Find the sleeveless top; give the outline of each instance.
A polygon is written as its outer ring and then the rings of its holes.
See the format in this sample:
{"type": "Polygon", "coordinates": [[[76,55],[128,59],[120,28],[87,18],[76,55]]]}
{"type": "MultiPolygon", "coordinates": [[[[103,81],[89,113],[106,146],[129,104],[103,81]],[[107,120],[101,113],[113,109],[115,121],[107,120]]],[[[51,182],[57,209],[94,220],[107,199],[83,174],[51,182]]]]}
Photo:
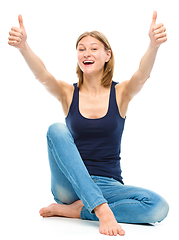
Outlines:
{"type": "Polygon", "coordinates": [[[113,178],[119,181],[123,184],[121,173],[120,161],[121,143],[121,139],[125,123],[125,119],[121,117],[118,108],[116,100],[115,87],[117,83],[113,81],[111,86],[108,109],[107,113],[104,117],[93,119],[86,118],[82,116],[79,110],[79,89],[75,83],[74,86],[74,90],[72,102],[70,107],[69,112],[66,118],[66,124],[73,138],[78,150],[87,169],[90,175],[102,176],[107,177],[113,178]]]}

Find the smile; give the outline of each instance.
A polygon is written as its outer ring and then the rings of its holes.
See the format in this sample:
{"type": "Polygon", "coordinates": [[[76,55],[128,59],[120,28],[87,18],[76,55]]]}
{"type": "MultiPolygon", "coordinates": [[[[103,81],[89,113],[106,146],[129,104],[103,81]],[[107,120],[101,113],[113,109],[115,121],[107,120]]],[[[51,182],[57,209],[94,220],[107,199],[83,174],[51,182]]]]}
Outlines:
{"type": "Polygon", "coordinates": [[[84,60],[83,63],[85,66],[90,66],[94,64],[95,62],[91,60],[84,60]]]}

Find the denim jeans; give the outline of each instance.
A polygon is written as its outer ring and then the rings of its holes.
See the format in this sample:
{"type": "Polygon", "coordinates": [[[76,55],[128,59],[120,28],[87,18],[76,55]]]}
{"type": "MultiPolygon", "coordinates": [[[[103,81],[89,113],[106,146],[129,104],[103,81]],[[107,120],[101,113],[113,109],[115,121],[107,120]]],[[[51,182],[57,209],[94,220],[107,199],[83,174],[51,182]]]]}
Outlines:
{"type": "Polygon", "coordinates": [[[151,191],[141,188],[125,185],[112,178],[99,176],[90,176],[86,168],[75,144],[72,136],[65,124],[59,123],[55,123],[49,127],[47,135],[48,149],[49,161],[51,172],[51,188],[55,201],[60,204],[70,204],[80,199],[84,205],[81,212],[81,219],[98,221],[93,209],[99,205],[107,202],[114,214],[117,221],[125,223],[151,223],[160,222],[167,216],[169,209],[167,202],[159,195],[151,191]]]}

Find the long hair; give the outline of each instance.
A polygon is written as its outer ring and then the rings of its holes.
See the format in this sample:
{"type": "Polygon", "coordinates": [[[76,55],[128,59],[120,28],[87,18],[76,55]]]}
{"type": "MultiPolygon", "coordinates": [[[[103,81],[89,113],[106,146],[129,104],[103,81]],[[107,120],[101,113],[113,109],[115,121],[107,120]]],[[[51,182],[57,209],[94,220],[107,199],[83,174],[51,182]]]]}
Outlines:
{"type": "MultiPolygon", "coordinates": [[[[105,50],[110,50],[111,52],[111,57],[109,61],[105,63],[104,68],[103,76],[102,77],[101,81],[101,85],[106,87],[111,85],[112,80],[114,71],[114,62],[115,64],[114,55],[112,49],[105,35],[100,32],[96,31],[91,31],[93,32],[86,32],[79,36],[76,43],[76,50],[78,46],[78,44],[81,40],[83,38],[87,36],[90,36],[95,38],[101,42],[104,46],[105,50]]],[[[77,65],[76,72],[79,80],[77,85],[79,89],[83,83],[83,72],[80,68],[78,63],[77,65]]]]}

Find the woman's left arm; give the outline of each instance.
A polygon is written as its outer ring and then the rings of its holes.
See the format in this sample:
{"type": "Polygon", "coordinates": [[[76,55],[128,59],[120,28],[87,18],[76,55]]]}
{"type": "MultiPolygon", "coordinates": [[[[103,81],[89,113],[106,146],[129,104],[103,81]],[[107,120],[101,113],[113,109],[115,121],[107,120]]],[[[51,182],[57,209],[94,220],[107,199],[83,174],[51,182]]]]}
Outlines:
{"type": "Polygon", "coordinates": [[[141,60],[139,67],[139,68],[134,74],[130,80],[126,82],[125,86],[123,90],[123,99],[125,102],[129,102],[142,88],[147,79],[149,78],[154,64],[157,52],[161,44],[167,41],[166,29],[162,23],[158,24],[156,24],[157,14],[156,10],[155,12],[154,10],[153,17],[149,32],[150,42],[149,46],[145,54],[141,60]]]}

